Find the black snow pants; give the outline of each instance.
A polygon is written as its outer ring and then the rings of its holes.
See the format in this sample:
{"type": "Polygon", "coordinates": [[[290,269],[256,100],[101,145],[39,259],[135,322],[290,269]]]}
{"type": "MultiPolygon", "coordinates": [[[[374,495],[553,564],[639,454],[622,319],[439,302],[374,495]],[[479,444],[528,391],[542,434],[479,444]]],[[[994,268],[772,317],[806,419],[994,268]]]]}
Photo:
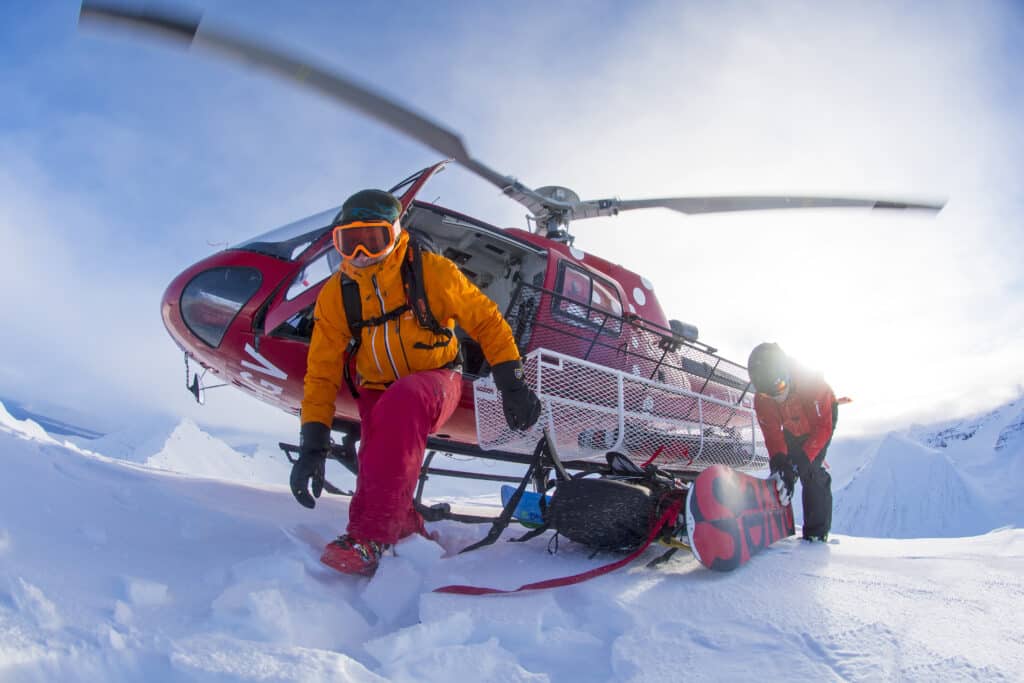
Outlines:
{"type": "MultiPolygon", "coordinates": [[[[831,441],[831,436],[814,461],[809,461],[802,448],[805,437],[796,438],[784,431],[791,455],[791,460],[797,468],[802,487],[803,525],[802,534],[804,538],[824,538],[830,531],[832,518],[833,500],[831,488],[831,474],[825,469],[826,453],[831,441]]],[[[833,435],[838,419],[838,404],[833,404],[832,414],[833,420],[833,435]]]]}
{"type": "Polygon", "coordinates": [[[824,450],[814,462],[803,461],[803,466],[798,465],[798,470],[802,487],[803,521],[803,538],[823,538],[829,533],[831,525],[833,501],[831,487],[831,476],[824,466],[825,462],[825,454],[824,450]]]}

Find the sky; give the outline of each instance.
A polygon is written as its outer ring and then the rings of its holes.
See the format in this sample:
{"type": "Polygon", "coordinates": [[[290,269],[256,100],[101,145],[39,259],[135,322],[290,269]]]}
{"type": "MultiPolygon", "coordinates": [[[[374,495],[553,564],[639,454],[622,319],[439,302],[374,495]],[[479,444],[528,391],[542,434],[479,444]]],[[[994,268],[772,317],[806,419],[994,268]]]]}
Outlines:
{"type": "MultiPolygon", "coordinates": [[[[649,278],[667,315],[698,325],[703,340],[742,363],[755,343],[770,339],[825,375],[838,393],[855,399],[842,410],[842,430],[855,435],[984,409],[1024,393],[1024,229],[1024,127],[1024,11],[1016,3],[679,3],[308,3],[223,1],[194,4],[209,25],[242,32],[352,76],[459,132],[474,158],[531,186],[566,185],[585,198],[725,194],[825,194],[946,199],[949,203],[938,217],[857,210],[759,213],[690,217],[657,209],[573,224],[577,247],[609,258],[649,278]]],[[[216,250],[334,205],[362,187],[386,187],[438,159],[437,153],[349,110],[260,73],[140,37],[78,28],[78,2],[13,0],[0,5],[0,291],[0,397],[88,407],[114,427],[154,412],[187,416],[208,424],[289,432],[296,420],[231,389],[211,392],[203,408],[185,391],[182,355],[163,328],[158,309],[162,290],[179,271],[216,250]]],[[[433,180],[420,196],[499,225],[524,227],[524,209],[472,174],[454,167],[433,180]]]]}

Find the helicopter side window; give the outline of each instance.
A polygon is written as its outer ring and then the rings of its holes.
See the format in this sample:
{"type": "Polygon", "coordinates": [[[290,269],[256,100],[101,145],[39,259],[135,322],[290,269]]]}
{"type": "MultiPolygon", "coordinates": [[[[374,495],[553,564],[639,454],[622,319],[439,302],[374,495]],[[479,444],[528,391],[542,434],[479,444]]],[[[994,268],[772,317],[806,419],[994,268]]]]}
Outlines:
{"type": "Polygon", "coordinates": [[[598,329],[607,334],[616,336],[620,334],[622,307],[618,293],[612,285],[564,261],[560,267],[556,290],[559,295],[556,299],[554,310],[575,325],[598,329]]]}
{"type": "Polygon", "coordinates": [[[286,301],[293,300],[304,292],[317,285],[329,277],[340,267],[341,257],[335,249],[331,248],[322,255],[311,262],[300,272],[288,289],[285,296],[286,301]]]}

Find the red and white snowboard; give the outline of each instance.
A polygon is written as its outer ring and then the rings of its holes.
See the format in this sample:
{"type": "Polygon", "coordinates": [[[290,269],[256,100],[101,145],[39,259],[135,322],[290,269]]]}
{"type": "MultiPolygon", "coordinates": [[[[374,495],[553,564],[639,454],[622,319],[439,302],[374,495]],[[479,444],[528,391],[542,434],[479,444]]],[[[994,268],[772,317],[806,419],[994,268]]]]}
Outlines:
{"type": "Polygon", "coordinates": [[[704,566],[717,571],[730,571],[748,562],[754,554],[771,544],[795,533],[792,506],[780,504],[774,482],[739,472],[723,465],[714,465],[703,471],[691,485],[686,502],[687,533],[693,554],[704,566]]]}

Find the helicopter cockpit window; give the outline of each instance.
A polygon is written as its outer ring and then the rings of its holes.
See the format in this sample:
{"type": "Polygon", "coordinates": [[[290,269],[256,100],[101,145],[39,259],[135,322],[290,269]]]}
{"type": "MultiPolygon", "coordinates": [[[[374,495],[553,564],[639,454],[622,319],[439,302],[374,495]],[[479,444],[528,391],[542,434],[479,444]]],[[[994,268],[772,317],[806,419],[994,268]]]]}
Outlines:
{"type": "Polygon", "coordinates": [[[604,333],[617,336],[621,331],[621,317],[623,309],[618,293],[611,284],[595,277],[583,270],[563,262],[557,282],[557,292],[560,296],[556,297],[555,311],[576,324],[592,328],[599,328],[604,333]]]}
{"type": "Polygon", "coordinates": [[[181,316],[189,330],[208,345],[215,348],[219,346],[227,330],[237,314],[261,286],[262,276],[258,270],[245,267],[221,267],[205,271],[196,276],[185,286],[180,299],[181,316]]]}
{"type": "Polygon", "coordinates": [[[276,229],[232,247],[234,249],[253,251],[285,260],[295,260],[307,248],[329,230],[331,224],[338,212],[339,208],[333,208],[276,229]]]}
{"type": "Polygon", "coordinates": [[[332,247],[322,255],[311,262],[301,271],[286,292],[285,298],[289,301],[294,299],[304,292],[324,281],[340,267],[341,259],[340,254],[332,247]]]}

